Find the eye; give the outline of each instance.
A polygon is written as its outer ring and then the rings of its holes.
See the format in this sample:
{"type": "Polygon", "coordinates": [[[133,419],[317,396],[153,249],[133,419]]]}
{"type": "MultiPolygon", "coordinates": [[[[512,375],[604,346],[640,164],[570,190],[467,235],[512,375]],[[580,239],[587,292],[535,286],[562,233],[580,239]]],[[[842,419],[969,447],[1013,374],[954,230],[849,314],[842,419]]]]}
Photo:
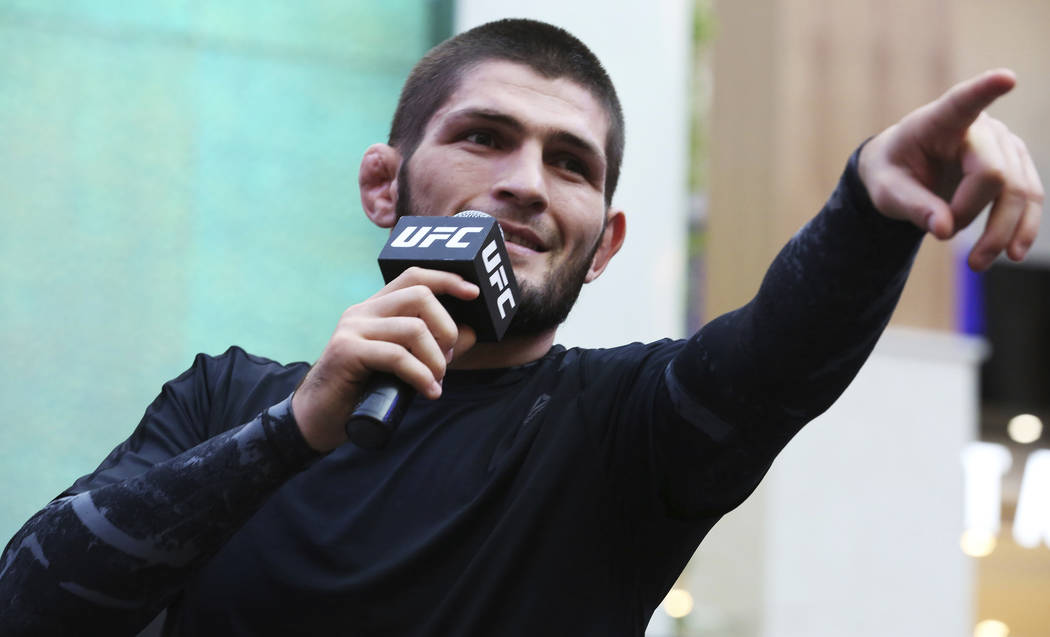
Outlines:
{"type": "Polygon", "coordinates": [[[553,159],[552,164],[558,168],[581,176],[585,178],[589,177],[589,171],[586,163],[574,156],[570,155],[563,155],[553,159]]]}
{"type": "Polygon", "coordinates": [[[491,133],[487,131],[472,131],[463,137],[468,142],[487,147],[495,147],[497,143],[496,137],[491,133]]]}

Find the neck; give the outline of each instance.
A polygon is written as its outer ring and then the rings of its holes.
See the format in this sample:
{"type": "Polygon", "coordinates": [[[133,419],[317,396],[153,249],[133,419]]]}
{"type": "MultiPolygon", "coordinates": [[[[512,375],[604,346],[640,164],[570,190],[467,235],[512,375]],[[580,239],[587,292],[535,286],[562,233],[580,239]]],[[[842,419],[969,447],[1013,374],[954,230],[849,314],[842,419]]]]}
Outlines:
{"type": "Polygon", "coordinates": [[[537,334],[509,337],[499,342],[491,342],[479,343],[459,356],[449,365],[450,369],[470,370],[503,368],[526,364],[537,360],[545,355],[553,344],[557,329],[553,329],[537,334]]]}

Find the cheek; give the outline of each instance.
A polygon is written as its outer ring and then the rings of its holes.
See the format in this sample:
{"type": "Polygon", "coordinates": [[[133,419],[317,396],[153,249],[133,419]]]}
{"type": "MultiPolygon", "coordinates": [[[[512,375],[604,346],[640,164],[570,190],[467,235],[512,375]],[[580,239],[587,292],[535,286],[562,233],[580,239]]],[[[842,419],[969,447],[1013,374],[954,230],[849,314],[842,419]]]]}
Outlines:
{"type": "MultiPolygon", "coordinates": [[[[603,228],[602,217],[604,208],[602,212],[590,214],[583,216],[576,216],[566,222],[564,228],[567,233],[572,233],[566,235],[566,246],[571,248],[574,253],[567,258],[576,259],[589,252],[599,239],[603,228]]],[[[593,209],[593,202],[588,209],[593,209]]]]}
{"type": "Polygon", "coordinates": [[[586,250],[592,246],[600,231],[605,212],[604,198],[602,194],[588,188],[582,188],[576,183],[551,190],[551,208],[564,213],[557,222],[562,240],[563,246],[577,250],[586,250]]]}
{"type": "Polygon", "coordinates": [[[484,190],[484,176],[483,167],[474,162],[467,161],[460,158],[438,157],[428,157],[426,162],[413,163],[410,179],[414,201],[419,205],[428,206],[433,209],[440,208],[442,212],[452,212],[451,208],[472,197],[484,190]],[[435,165],[440,168],[435,170],[426,169],[435,165]]]}

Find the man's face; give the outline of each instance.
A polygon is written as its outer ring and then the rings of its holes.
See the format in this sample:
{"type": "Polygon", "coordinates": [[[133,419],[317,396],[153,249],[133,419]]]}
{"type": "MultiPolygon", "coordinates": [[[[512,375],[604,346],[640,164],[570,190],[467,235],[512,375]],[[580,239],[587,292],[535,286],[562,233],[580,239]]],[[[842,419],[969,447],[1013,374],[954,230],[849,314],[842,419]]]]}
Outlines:
{"type": "Polygon", "coordinates": [[[433,116],[416,151],[400,168],[398,215],[450,215],[465,210],[478,210],[495,216],[503,228],[509,255],[523,295],[511,332],[525,335],[554,328],[566,317],[583,283],[594,277],[589,268],[605,224],[604,190],[606,167],[604,149],[609,120],[599,102],[585,88],[567,79],[547,79],[521,64],[492,60],[466,71],[458,89],[433,116]]]}

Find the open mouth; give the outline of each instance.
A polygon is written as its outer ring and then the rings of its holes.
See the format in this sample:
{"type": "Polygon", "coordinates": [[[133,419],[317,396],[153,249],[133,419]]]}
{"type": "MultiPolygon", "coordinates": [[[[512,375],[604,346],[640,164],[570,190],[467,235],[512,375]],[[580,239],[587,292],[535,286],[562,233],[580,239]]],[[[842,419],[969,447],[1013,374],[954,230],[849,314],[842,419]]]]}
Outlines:
{"type": "Polygon", "coordinates": [[[514,244],[535,252],[546,252],[548,249],[539,238],[531,231],[525,228],[511,227],[507,224],[501,222],[501,225],[506,243],[514,244]]]}
{"type": "Polygon", "coordinates": [[[538,244],[519,237],[511,236],[507,236],[506,239],[507,243],[512,243],[529,249],[536,252],[542,252],[546,250],[538,244]]]}

